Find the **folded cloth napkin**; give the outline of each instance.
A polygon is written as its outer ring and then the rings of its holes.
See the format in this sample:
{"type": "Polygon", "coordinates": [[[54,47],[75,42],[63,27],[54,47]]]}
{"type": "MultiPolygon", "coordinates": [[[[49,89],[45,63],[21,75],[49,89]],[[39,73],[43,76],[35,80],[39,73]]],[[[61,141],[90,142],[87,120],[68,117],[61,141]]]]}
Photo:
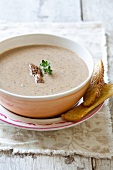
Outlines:
{"type": "MultiPolygon", "coordinates": [[[[101,109],[98,113],[88,120],[76,126],[69,128],[55,131],[43,132],[25,130],[10,126],[6,123],[0,122],[0,151],[5,150],[7,151],[11,149],[13,150],[13,154],[18,153],[44,154],[53,155],[51,154],[70,155],[79,154],[85,156],[100,158],[111,158],[113,155],[113,138],[111,121],[110,116],[109,104],[109,100],[106,101],[101,109]]],[[[93,22],[70,24],[63,24],[59,23],[59,24],[54,23],[54,24],[50,23],[46,24],[42,23],[13,23],[1,22],[0,27],[0,40],[3,40],[7,38],[12,37],[16,35],[20,35],[30,33],[50,33],[56,35],[62,36],[73,40],[85,46],[90,52],[93,56],[95,63],[99,61],[100,57],[103,60],[105,68],[105,80],[107,83],[107,53],[105,43],[106,45],[105,31],[101,23],[91,23],[93,22]]]]}

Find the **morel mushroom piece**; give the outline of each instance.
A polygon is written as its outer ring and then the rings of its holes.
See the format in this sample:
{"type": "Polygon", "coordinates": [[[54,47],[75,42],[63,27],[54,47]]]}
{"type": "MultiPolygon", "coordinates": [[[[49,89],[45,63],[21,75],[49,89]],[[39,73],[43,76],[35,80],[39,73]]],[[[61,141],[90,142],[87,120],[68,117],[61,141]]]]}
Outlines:
{"type": "Polygon", "coordinates": [[[39,67],[38,70],[37,74],[38,74],[42,75],[40,76],[43,77],[43,74],[41,69],[39,67]]]}
{"type": "Polygon", "coordinates": [[[30,75],[31,75],[35,76],[38,72],[38,70],[39,68],[33,64],[31,64],[33,63],[29,64],[30,71],[30,75]]]}
{"type": "Polygon", "coordinates": [[[30,72],[30,76],[31,74],[34,78],[35,76],[35,82],[38,83],[43,83],[44,81],[42,77],[43,77],[43,74],[41,69],[35,65],[31,63],[30,65],[29,63],[30,72]]]}
{"type": "Polygon", "coordinates": [[[41,75],[40,74],[36,74],[35,77],[35,82],[38,83],[44,83],[44,81],[41,75]]]}

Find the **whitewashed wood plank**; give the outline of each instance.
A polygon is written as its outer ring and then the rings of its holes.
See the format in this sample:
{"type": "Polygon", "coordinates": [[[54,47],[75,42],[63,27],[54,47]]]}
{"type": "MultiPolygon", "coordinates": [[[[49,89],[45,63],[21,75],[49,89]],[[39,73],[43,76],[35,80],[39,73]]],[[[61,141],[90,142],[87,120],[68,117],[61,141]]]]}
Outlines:
{"type": "Polygon", "coordinates": [[[29,155],[21,156],[23,155],[18,155],[10,156],[12,155],[7,156],[3,154],[4,155],[0,155],[0,169],[3,170],[26,170],[24,169],[31,170],[52,170],[112,170],[113,168],[113,158],[112,160],[102,159],[95,159],[85,158],[80,156],[66,157],[58,156],[54,156],[38,155],[34,157],[29,155]]]}
{"type": "Polygon", "coordinates": [[[12,22],[19,21],[36,21],[37,19],[37,12],[39,8],[40,4],[39,6],[39,0],[38,1],[36,0],[9,0],[11,1],[7,0],[0,0],[0,19],[8,21],[14,21],[12,22]]]}
{"type": "Polygon", "coordinates": [[[108,48],[109,64],[109,74],[108,72],[109,76],[110,82],[113,82],[113,66],[112,68],[113,62],[113,1],[111,0],[93,0],[95,1],[87,0],[82,0],[82,6],[83,20],[86,21],[102,21],[104,26],[105,26],[106,32],[108,32],[108,39],[107,44],[108,48]]]}
{"type": "Polygon", "coordinates": [[[83,20],[86,21],[102,21],[105,26],[107,30],[112,30],[113,26],[113,0],[93,0],[95,1],[87,0],[82,0],[82,6],[83,20]]]}
{"type": "Polygon", "coordinates": [[[39,15],[37,16],[42,18],[42,21],[46,21],[61,22],[69,22],[80,21],[81,19],[80,4],[80,0],[68,0],[70,1],[66,0],[65,1],[63,0],[45,0],[40,7],[40,10],[38,14],[39,15]]]}
{"type": "Polygon", "coordinates": [[[81,0],[65,0],[67,1],[61,0],[21,0],[0,0],[0,19],[8,21],[11,21],[16,22],[14,21],[22,22],[20,21],[29,22],[35,21],[49,22],[74,22],[79,21],[81,20],[80,1],[81,0]]]}
{"type": "Polygon", "coordinates": [[[92,170],[91,159],[92,158],[86,158],[79,156],[70,157],[54,156],[39,155],[34,158],[31,156],[21,156],[23,155],[7,156],[4,155],[0,156],[0,169],[3,170],[26,170],[24,169],[31,170],[92,170]]]}
{"type": "Polygon", "coordinates": [[[99,160],[101,159],[95,159],[97,160],[93,160],[93,167],[92,165],[93,169],[94,170],[113,170],[113,159],[111,160],[103,159],[99,160]]]}

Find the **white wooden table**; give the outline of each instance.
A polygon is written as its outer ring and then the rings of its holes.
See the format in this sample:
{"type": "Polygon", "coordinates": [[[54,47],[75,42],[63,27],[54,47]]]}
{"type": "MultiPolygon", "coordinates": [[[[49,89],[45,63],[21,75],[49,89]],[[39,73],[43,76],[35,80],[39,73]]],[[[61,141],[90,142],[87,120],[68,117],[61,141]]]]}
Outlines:
{"type": "MultiPolygon", "coordinates": [[[[107,47],[109,67],[109,73],[108,71],[109,78],[109,82],[113,82],[113,39],[113,33],[112,29],[113,25],[113,17],[112,13],[113,7],[113,0],[93,0],[95,1],[87,0],[49,0],[9,0],[0,0],[0,20],[10,21],[15,22],[31,22],[35,21],[46,22],[67,22],[71,23],[71,22],[94,21],[102,21],[106,29],[107,43],[107,47]]],[[[26,170],[24,169],[31,170],[64,170],[62,169],[69,170],[113,170],[113,160],[89,158],[85,158],[81,156],[77,155],[71,157],[55,156],[39,155],[35,156],[31,155],[21,155],[23,154],[12,155],[12,149],[8,153],[2,152],[0,154],[0,170],[26,170]]],[[[111,98],[110,103],[112,118],[113,120],[113,98],[111,98]]]]}

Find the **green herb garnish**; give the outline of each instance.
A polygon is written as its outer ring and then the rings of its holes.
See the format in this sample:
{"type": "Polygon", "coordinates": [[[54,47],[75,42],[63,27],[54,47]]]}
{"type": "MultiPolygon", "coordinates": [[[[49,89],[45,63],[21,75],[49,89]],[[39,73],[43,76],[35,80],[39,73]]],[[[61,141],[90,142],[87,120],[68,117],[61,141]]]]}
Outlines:
{"type": "Polygon", "coordinates": [[[49,61],[46,61],[42,60],[42,63],[39,65],[43,67],[44,74],[48,73],[49,74],[51,75],[52,74],[52,70],[50,65],[51,64],[47,62],[49,61]]]}
{"type": "Polygon", "coordinates": [[[47,62],[49,61],[46,61],[42,60],[42,64],[41,62],[40,66],[46,67],[50,65],[51,64],[47,62]]]}

